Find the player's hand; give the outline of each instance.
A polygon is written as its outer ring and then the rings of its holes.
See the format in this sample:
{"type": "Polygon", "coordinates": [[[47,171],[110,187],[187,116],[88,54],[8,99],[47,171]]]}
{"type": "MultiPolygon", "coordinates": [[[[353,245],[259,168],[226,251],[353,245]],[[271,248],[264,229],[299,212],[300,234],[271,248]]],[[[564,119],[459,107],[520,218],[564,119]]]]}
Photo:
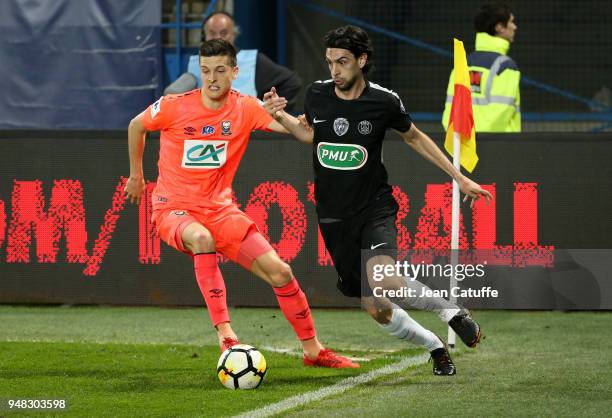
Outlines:
{"type": "Polygon", "coordinates": [[[481,197],[485,198],[487,205],[492,199],[492,195],[487,191],[483,189],[475,182],[464,176],[459,180],[459,185],[460,189],[465,195],[463,202],[465,202],[470,198],[472,199],[470,203],[470,207],[472,208],[476,200],[480,199],[481,197]]]}
{"type": "Polygon", "coordinates": [[[278,120],[282,117],[282,113],[288,103],[285,97],[279,97],[274,86],[272,88],[269,92],[265,93],[263,97],[264,101],[264,108],[274,119],[278,120]]]}
{"type": "Polygon", "coordinates": [[[131,203],[139,204],[143,193],[145,188],[145,182],[144,178],[130,176],[128,180],[124,189],[127,197],[131,203]]]}
{"type": "Polygon", "coordinates": [[[308,122],[304,114],[302,114],[297,117],[297,118],[300,123],[300,126],[304,128],[306,130],[310,132],[311,132],[313,131],[312,127],[308,122]]]}

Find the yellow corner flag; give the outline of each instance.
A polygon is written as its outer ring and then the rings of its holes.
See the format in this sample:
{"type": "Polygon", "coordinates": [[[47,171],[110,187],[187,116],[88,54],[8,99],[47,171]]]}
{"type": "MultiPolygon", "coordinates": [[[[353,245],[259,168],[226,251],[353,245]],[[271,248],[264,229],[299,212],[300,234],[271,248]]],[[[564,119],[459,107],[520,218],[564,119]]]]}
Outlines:
{"type": "Polygon", "coordinates": [[[471,95],[470,82],[465,49],[461,41],[454,39],[454,93],[449,121],[445,142],[445,149],[452,157],[453,153],[453,139],[454,133],[459,134],[461,139],[460,154],[460,163],[467,171],[471,173],[479,160],[476,151],[476,144],[471,95]]]}

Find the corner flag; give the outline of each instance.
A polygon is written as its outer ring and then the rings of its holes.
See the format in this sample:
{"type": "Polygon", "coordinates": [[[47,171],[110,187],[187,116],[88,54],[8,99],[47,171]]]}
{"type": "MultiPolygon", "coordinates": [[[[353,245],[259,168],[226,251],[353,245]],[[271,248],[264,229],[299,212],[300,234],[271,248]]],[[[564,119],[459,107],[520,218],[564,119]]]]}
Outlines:
{"type": "Polygon", "coordinates": [[[465,50],[462,42],[454,38],[454,93],[448,127],[444,146],[447,152],[452,156],[454,151],[453,146],[453,137],[456,132],[460,137],[460,163],[467,171],[471,173],[475,167],[478,161],[478,157],[476,153],[476,148],[475,131],[473,117],[470,81],[465,50]]]}

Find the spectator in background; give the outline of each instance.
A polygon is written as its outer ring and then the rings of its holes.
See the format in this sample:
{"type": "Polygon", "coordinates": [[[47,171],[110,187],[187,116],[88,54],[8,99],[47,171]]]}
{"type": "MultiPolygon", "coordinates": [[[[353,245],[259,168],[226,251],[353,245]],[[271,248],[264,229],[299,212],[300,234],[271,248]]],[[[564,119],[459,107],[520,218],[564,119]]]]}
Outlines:
{"type": "MultiPolygon", "coordinates": [[[[519,86],[520,80],[520,72],[516,63],[507,55],[510,45],[514,40],[517,26],[514,20],[514,16],[508,6],[503,4],[482,6],[474,21],[476,32],[477,30],[475,49],[467,58],[470,74],[474,119],[476,132],[521,132],[520,96],[519,86]]],[[[454,90],[454,74],[451,73],[447,91],[446,103],[442,122],[447,130],[454,90]]]]}
{"type": "MultiPolygon", "coordinates": [[[[264,54],[255,49],[243,49],[237,53],[237,63],[239,70],[237,78],[232,83],[234,89],[243,94],[249,95],[263,99],[263,94],[275,87],[279,94],[287,98],[290,109],[294,106],[301,87],[301,80],[294,72],[283,66],[277,64],[264,54]]],[[[226,12],[220,11],[212,14],[205,19],[202,26],[202,41],[214,39],[222,39],[234,45],[239,32],[232,16],[226,12]]],[[[198,55],[191,55],[188,66],[188,72],[182,75],[165,89],[164,94],[182,93],[202,86],[198,55]]]]}

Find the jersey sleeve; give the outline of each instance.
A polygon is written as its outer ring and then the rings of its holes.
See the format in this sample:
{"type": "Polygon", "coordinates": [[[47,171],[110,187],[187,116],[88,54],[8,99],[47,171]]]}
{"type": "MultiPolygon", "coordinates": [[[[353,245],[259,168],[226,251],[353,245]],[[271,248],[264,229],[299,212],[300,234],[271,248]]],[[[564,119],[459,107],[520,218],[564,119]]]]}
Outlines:
{"type": "Polygon", "coordinates": [[[147,108],[142,114],[143,115],[142,120],[143,126],[149,131],[163,130],[168,126],[171,120],[171,110],[169,101],[165,97],[161,97],[147,108]]]}
{"type": "Polygon", "coordinates": [[[245,111],[247,115],[249,115],[251,123],[251,129],[254,130],[267,131],[271,131],[268,127],[273,120],[273,119],[267,112],[263,107],[262,102],[255,98],[251,97],[245,97],[245,111]]]}
{"type": "Polygon", "coordinates": [[[389,127],[396,130],[400,132],[407,132],[411,127],[413,122],[409,114],[405,109],[403,104],[401,100],[397,95],[391,96],[389,113],[390,117],[389,123],[389,127]]]}

